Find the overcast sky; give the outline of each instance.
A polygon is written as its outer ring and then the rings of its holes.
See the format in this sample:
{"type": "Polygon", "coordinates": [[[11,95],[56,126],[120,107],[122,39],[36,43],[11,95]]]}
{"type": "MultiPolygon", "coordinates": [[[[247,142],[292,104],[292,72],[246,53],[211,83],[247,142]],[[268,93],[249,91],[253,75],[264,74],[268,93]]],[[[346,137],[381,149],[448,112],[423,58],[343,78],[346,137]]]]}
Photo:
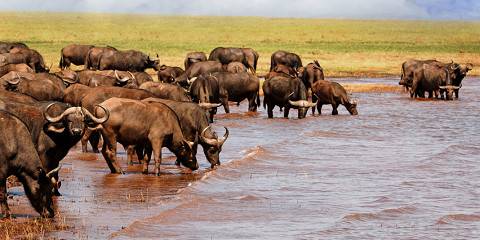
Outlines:
{"type": "Polygon", "coordinates": [[[476,0],[295,0],[161,0],[137,0],[131,1],[121,0],[0,0],[0,11],[41,11],[64,12],[97,12],[162,14],[163,15],[197,15],[220,16],[253,16],[276,17],[333,18],[385,19],[446,19],[469,20],[480,20],[480,1],[476,0]]]}

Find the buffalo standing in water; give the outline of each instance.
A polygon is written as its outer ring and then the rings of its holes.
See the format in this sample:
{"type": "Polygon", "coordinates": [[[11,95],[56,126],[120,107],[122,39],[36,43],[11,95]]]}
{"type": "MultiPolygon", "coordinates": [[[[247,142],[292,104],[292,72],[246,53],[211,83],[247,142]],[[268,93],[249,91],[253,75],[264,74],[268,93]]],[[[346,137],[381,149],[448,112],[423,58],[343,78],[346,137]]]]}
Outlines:
{"type": "MultiPolygon", "coordinates": [[[[2,133],[0,136],[0,203],[1,211],[6,218],[10,217],[10,210],[7,203],[7,178],[11,175],[15,175],[23,185],[26,194],[30,202],[35,209],[41,216],[50,218],[54,216],[52,193],[53,186],[50,177],[53,174],[58,173],[58,169],[53,170],[47,174],[37,153],[28,129],[22,121],[10,113],[0,110],[0,130],[2,133]]],[[[0,109],[3,103],[0,100],[0,109]]]]}
{"type": "Polygon", "coordinates": [[[332,111],[332,115],[337,115],[338,111],[337,109],[340,104],[345,106],[348,111],[351,115],[357,115],[358,113],[356,107],[357,107],[357,103],[351,100],[346,91],[341,85],[335,82],[332,82],[324,80],[322,81],[318,81],[313,84],[312,88],[312,92],[317,98],[317,109],[320,116],[321,113],[322,105],[328,104],[332,105],[333,110],[332,111]]]}
{"type": "Polygon", "coordinates": [[[302,81],[298,78],[292,78],[281,76],[276,76],[265,81],[263,86],[264,98],[264,107],[267,107],[268,118],[273,118],[273,109],[275,106],[284,107],[284,117],[288,118],[290,108],[298,109],[298,118],[300,119],[305,118],[308,108],[313,107],[317,104],[316,103],[308,102],[307,99],[307,95],[305,87],[302,81]]]}
{"type": "Polygon", "coordinates": [[[430,93],[429,94],[428,98],[431,98],[441,96],[442,100],[444,98],[443,93],[446,92],[446,100],[453,100],[453,95],[454,91],[460,88],[453,85],[451,73],[448,71],[453,71],[450,64],[446,65],[442,64],[425,64],[421,67],[415,69],[412,87],[410,93],[412,97],[424,97],[426,92],[430,93]]]}
{"type": "Polygon", "coordinates": [[[110,117],[100,130],[104,141],[102,151],[102,153],[112,173],[124,173],[118,162],[116,156],[117,142],[125,146],[135,145],[145,149],[145,157],[143,163],[143,173],[148,175],[148,166],[153,151],[155,163],[155,174],[160,176],[160,166],[162,159],[162,147],[166,147],[175,154],[179,162],[192,170],[198,169],[198,163],[192,155],[192,150],[193,142],[188,142],[183,135],[179,118],[173,110],[165,104],[159,103],[147,103],[135,100],[118,98],[110,98],[99,105],[110,111],[110,117]]]}
{"type": "Polygon", "coordinates": [[[403,85],[407,91],[412,87],[414,74],[415,70],[422,67],[425,64],[431,64],[433,63],[438,64],[442,64],[442,63],[436,60],[421,60],[411,59],[406,61],[402,64],[401,73],[402,71],[400,82],[399,80],[399,85],[403,85]]]}

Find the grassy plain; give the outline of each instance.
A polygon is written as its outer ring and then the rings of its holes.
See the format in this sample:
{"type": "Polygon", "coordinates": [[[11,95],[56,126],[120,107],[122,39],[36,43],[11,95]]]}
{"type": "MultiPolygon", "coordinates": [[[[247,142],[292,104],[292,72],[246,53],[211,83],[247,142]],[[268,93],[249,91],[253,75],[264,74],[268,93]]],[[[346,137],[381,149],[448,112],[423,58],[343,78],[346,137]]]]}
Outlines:
{"type": "MultiPolygon", "coordinates": [[[[299,53],[306,64],[317,58],[325,69],[327,77],[354,76],[360,77],[371,76],[388,76],[399,75],[401,62],[409,58],[434,58],[444,61],[469,62],[480,67],[480,22],[470,22],[362,20],[288,19],[249,17],[195,17],[117,14],[44,13],[43,13],[0,13],[0,40],[9,41],[23,41],[43,54],[48,64],[58,65],[60,49],[69,43],[79,43],[101,45],[110,45],[123,49],[138,49],[151,54],[159,53],[162,64],[182,66],[185,54],[190,51],[203,51],[208,53],[216,46],[252,47],[260,53],[259,69],[261,73],[268,71],[271,53],[279,49],[299,53]]],[[[480,75],[480,69],[475,68],[473,74],[480,75]]]]}
{"type": "MultiPolygon", "coordinates": [[[[203,51],[208,53],[217,46],[252,47],[260,53],[259,72],[266,73],[269,68],[271,52],[281,49],[298,53],[306,64],[317,58],[325,69],[326,77],[363,77],[400,76],[400,63],[409,58],[417,58],[421,59],[434,58],[444,61],[469,62],[480,67],[480,22],[472,22],[353,20],[305,19],[279,19],[252,17],[196,17],[112,14],[42,13],[0,12],[0,41],[22,41],[42,53],[48,65],[53,64],[56,71],[61,48],[72,43],[103,45],[111,45],[121,49],[137,49],[152,54],[159,53],[162,64],[182,66],[185,54],[191,51],[203,51]]],[[[49,231],[67,228],[60,220],[52,223],[47,220],[28,219],[22,222],[0,221],[0,238],[5,239],[20,235],[26,238],[36,238],[49,231]]],[[[344,84],[349,91],[365,92],[376,91],[403,91],[399,86],[368,84],[344,84]]],[[[480,76],[480,68],[476,67],[472,73],[480,76]]]]}

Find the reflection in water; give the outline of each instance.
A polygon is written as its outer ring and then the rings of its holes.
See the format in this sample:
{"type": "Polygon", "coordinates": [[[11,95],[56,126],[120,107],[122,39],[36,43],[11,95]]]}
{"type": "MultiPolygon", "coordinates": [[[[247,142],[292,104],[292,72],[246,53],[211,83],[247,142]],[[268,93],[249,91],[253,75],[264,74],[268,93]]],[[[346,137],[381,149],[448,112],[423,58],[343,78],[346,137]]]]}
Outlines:
{"type": "MultiPolygon", "coordinates": [[[[342,239],[386,239],[393,238],[435,239],[476,238],[480,229],[480,214],[478,202],[480,195],[480,167],[477,157],[480,153],[479,102],[480,83],[467,78],[461,91],[461,99],[457,101],[413,101],[404,93],[369,93],[353,94],[360,100],[358,116],[350,116],[344,108],[339,108],[340,116],[323,115],[304,119],[267,119],[265,110],[260,107],[260,114],[244,114],[247,102],[238,107],[232,106],[233,114],[219,114],[214,127],[221,132],[223,124],[230,128],[230,137],[224,146],[222,154],[222,164],[215,172],[208,169],[209,165],[199,150],[200,171],[185,174],[173,164],[173,156],[165,150],[166,157],[160,177],[142,175],[140,166],[128,167],[126,175],[111,175],[101,155],[71,153],[62,171],[63,185],[61,190],[64,195],[58,199],[58,210],[72,228],[64,232],[50,233],[55,237],[126,238],[241,239],[315,238],[342,239]]],[[[393,85],[395,80],[368,80],[393,85]]],[[[120,158],[125,169],[126,156],[121,152],[120,158]]],[[[330,106],[324,106],[324,113],[331,113],[330,106]]]]}

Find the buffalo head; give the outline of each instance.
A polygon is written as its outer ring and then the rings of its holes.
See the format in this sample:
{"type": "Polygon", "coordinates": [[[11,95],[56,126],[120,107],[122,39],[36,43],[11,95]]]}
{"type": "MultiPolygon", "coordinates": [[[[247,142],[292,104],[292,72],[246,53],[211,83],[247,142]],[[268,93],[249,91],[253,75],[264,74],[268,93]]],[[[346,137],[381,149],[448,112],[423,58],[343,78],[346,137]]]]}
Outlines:
{"type": "Polygon", "coordinates": [[[57,167],[48,173],[47,174],[43,168],[38,168],[37,172],[32,177],[37,181],[27,181],[25,188],[25,192],[35,210],[40,213],[42,217],[46,217],[50,218],[54,216],[54,213],[52,197],[54,188],[53,175],[57,174],[61,167],[57,167]]]}
{"type": "Polygon", "coordinates": [[[108,120],[109,114],[108,110],[100,106],[95,106],[102,108],[105,114],[101,119],[96,117],[86,109],[81,107],[72,107],[68,108],[59,115],[54,117],[49,114],[48,111],[51,107],[55,106],[56,103],[52,103],[47,106],[44,112],[44,116],[46,120],[50,123],[47,129],[49,132],[60,133],[64,133],[66,129],[69,135],[78,137],[83,135],[85,127],[94,128],[108,120]]]}
{"type": "Polygon", "coordinates": [[[160,55],[156,54],[156,58],[150,58],[148,55],[147,60],[147,68],[152,68],[156,70],[157,71],[159,71],[161,67],[160,65],[160,61],[159,56],[160,55]]]}
{"type": "Polygon", "coordinates": [[[192,170],[197,170],[199,167],[197,160],[193,153],[193,147],[195,143],[193,142],[188,141],[184,139],[182,142],[182,145],[177,147],[177,149],[175,149],[175,154],[177,158],[177,161],[186,167],[192,170]]]}
{"type": "Polygon", "coordinates": [[[211,164],[211,168],[213,168],[217,165],[220,165],[219,155],[222,149],[222,147],[229,135],[229,131],[228,128],[224,127],[226,132],[225,133],[222,139],[218,138],[215,133],[210,133],[211,137],[209,137],[205,134],[212,128],[209,126],[202,130],[202,131],[200,135],[200,139],[203,144],[202,144],[205,155],[210,163],[211,164]]]}
{"type": "MultiPolygon", "coordinates": [[[[305,118],[307,112],[310,107],[315,107],[317,104],[317,102],[313,103],[306,100],[298,100],[296,101],[288,100],[289,104],[293,107],[298,109],[298,118],[300,119],[305,118]]],[[[294,93],[293,92],[289,95],[289,99],[292,95],[293,96],[294,93]]]]}

